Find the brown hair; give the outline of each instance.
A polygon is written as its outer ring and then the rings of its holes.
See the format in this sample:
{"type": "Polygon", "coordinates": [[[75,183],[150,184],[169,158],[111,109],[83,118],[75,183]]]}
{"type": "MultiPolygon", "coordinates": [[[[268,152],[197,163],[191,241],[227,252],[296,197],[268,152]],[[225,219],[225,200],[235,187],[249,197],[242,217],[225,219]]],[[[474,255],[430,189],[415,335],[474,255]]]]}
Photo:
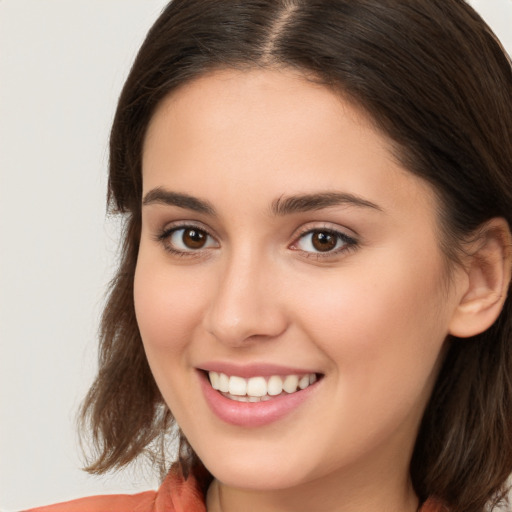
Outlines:
{"type": "MultiPolygon", "coordinates": [[[[159,392],[147,364],[135,317],[133,298],[133,281],[140,237],[142,184],[141,159],[145,131],[158,103],[177,87],[218,67],[289,66],[311,74],[327,86],[338,89],[366,111],[394,143],[397,156],[411,172],[430,182],[441,199],[442,246],[449,259],[454,259],[461,240],[490,218],[500,216],[512,226],[512,66],[494,34],[463,0],[176,0],[167,6],[146,37],[123,88],[110,136],[109,205],[125,215],[126,224],[119,268],[112,285],[102,321],[99,372],[83,406],[82,419],[89,422],[97,454],[89,470],[97,473],[127,464],[152,446],[163,458],[161,468],[166,469],[164,440],[174,421],[159,392]]],[[[489,499],[496,503],[503,495],[506,478],[512,470],[512,305],[509,297],[497,322],[486,332],[462,342],[448,338],[446,357],[421,425],[410,467],[413,485],[421,501],[434,494],[455,512],[481,512],[489,499]]],[[[186,471],[200,464],[182,436],[181,462],[186,471]]]]}

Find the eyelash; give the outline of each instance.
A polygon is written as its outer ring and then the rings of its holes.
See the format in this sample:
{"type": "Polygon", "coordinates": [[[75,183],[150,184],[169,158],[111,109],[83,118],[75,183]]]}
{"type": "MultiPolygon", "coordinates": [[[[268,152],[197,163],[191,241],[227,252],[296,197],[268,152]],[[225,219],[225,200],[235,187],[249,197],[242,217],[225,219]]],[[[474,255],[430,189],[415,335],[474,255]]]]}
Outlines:
{"type": "MultiPolygon", "coordinates": [[[[338,230],[326,227],[324,228],[315,227],[305,229],[296,237],[294,242],[288,247],[295,251],[299,251],[307,258],[314,258],[318,260],[325,258],[330,258],[350,251],[356,249],[359,243],[356,239],[338,230]],[[318,252],[302,250],[296,247],[298,243],[308,235],[312,235],[315,233],[320,233],[330,235],[336,237],[336,246],[341,242],[342,246],[325,252],[319,251],[318,252]]],[[[191,224],[184,224],[168,227],[156,236],[156,240],[161,243],[166,251],[176,256],[192,258],[201,256],[204,251],[211,247],[203,247],[196,249],[181,250],[173,247],[169,242],[171,237],[179,231],[195,230],[202,233],[211,239],[216,240],[205,228],[191,224]]]]}
{"type": "Polygon", "coordinates": [[[165,229],[156,236],[157,241],[161,242],[165,250],[173,255],[181,257],[187,257],[191,258],[200,256],[201,254],[206,248],[182,250],[174,248],[170,243],[170,240],[173,235],[180,231],[186,232],[188,230],[195,230],[204,234],[211,239],[215,239],[207,230],[202,227],[197,226],[193,224],[183,224],[169,227],[165,229]]]}
{"type": "Polygon", "coordinates": [[[315,227],[313,228],[307,228],[302,231],[291,245],[292,250],[301,251],[306,258],[313,258],[319,260],[326,258],[330,258],[354,250],[358,247],[359,243],[356,239],[338,230],[328,227],[315,227]],[[336,237],[336,245],[341,242],[342,246],[325,252],[303,251],[300,249],[294,248],[298,243],[308,235],[312,235],[315,233],[320,233],[330,235],[336,237]]]}

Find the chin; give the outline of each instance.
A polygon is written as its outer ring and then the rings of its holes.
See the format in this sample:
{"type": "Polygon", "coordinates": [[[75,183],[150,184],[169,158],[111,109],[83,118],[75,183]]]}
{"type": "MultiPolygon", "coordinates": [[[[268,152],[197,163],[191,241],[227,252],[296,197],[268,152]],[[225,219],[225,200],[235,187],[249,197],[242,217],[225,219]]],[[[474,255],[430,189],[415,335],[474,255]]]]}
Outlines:
{"type": "Polygon", "coordinates": [[[273,467],[269,465],[262,467],[259,466],[245,467],[232,466],[228,467],[223,465],[220,469],[216,467],[211,469],[213,476],[225,485],[230,487],[235,488],[253,491],[275,491],[294,487],[303,482],[303,478],[290,472],[289,470],[281,467],[273,467]]]}
{"type": "Polygon", "coordinates": [[[306,469],[306,463],[298,464],[295,460],[281,456],[264,456],[260,450],[259,456],[250,456],[242,457],[234,455],[215,459],[211,461],[203,459],[203,463],[214,477],[225,485],[235,488],[256,491],[270,491],[291,488],[303,483],[311,478],[306,469]]]}

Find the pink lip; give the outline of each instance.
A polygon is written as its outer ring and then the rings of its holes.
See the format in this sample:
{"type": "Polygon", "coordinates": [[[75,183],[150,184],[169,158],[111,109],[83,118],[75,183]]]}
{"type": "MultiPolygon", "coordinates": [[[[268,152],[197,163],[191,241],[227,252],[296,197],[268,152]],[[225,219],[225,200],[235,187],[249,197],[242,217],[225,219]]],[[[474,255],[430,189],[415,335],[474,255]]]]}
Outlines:
{"type": "MultiPolygon", "coordinates": [[[[240,402],[228,399],[211,387],[207,374],[202,371],[198,371],[202,390],[207,403],[214,414],[224,422],[237,426],[250,428],[255,427],[264,426],[279,420],[296,409],[316,391],[319,381],[305,389],[291,394],[286,394],[280,395],[268,401],[251,403],[249,402],[240,402]]],[[[289,371],[272,373],[271,375],[282,374],[280,373],[289,374],[289,371]]],[[[241,375],[234,373],[230,375],[241,375]]],[[[300,373],[309,373],[307,372],[297,372],[300,373]]],[[[260,373],[256,374],[264,376],[260,373]]]]}
{"type": "Polygon", "coordinates": [[[239,365],[227,362],[222,362],[209,362],[198,366],[199,369],[207,372],[212,371],[219,373],[223,373],[229,376],[237,376],[245,378],[249,378],[257,376],[269,377],[273,375],[304,375],[312,373],[316,373],[314,370],[301,368],[295,368],[278,365],[264,363],[245,365],[239,365]]]}

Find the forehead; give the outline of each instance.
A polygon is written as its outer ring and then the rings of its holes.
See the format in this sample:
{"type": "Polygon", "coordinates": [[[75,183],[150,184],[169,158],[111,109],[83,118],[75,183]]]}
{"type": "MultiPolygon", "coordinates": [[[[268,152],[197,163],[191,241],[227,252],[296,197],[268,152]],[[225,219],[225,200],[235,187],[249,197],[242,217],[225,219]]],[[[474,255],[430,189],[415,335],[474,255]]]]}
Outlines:
{"type": "MultiPolygon", "coordinates": [[[[350,117],[351,121],[365,127],[370,124],[377,133],[379,129],[374,125],[370,116],[351,102],[343,94],[323,84],[315,77],[290,68],[258,69],[241,70],[231,69],[215,70],[183,84],[165,97],[157,108],[149,125],[146,141],[150,136],[155,124],[162,124],[161,118],[166,117],[169,122],[186,121],[191,128],[195,122],[206,129],[232,128],[234,123],[242,125],[244,118],[251,117],[253,129],[272,128],[270,121],[276,122],[268,117],[268,112],[275,112],[280,118],[283,124],[288,123],[288,129],[293,124],[298,122],[297,128],[309,124],[328,122],[334,114],[339,113],[341,117],[350,117]]],[[[194,135],[198,135],[199,131],[194,125],[194,135]]],[[[384,134],[380,134],[383,142],[387,139],[384,134]]]]}
{"type": "Polygon", "coordinates": [[[163,118],[167,118],[167,123],[180,122],[181,128],[189,127],[193,129],[193,136],[198,136],[201,132],[213,129],[217,132],[227,129],[247,127],[246,122],[249,118],[252,126],[249,131],[255,135],[261,135],[265,131],[270,132],[278,120],[289,129],[281,135],[286,135],[295,124],[293,135],[297,137],[300,127],[308,127],[311,136],[315,124],[323,124],[328,129],[332,129],[331,121],[338,113],[338,120],[349,118],[354,125],[358,125],[364,130],[371,125],[372,129],[381,136],[381,143],[387,143],[386,136],[379,131],[368,114],[362,109],[356,106],[343,94],[323,84],[313,76],[288,68],[275,69],[249,69],[245,70],[225,69],[213,71],[183,84],[162,100],[149,124],[146,141],[150,136],[155,124],[163,124],[163,118]],[[269,113],[275,114],[270,118],[269,113]]]}
{"type": "Polygon", "coordinates": [[[430,187],[401,166],[393,154],[391,141],[379,131],[366,113],[339,94],[298,72],[287,70],[225,70],[213,72],[187,83],[164,99],[155,113],[148,128],[143,155],[143,181],[145,193],[153,187],[168,185],[182,192],[224,196],[231,188],[239,196],[243,185],[261,188],[260,194],[278,195],[285,193],[305,193],[318,189],[342,189],[346,192],[395,203],[399,195],[409,197],[418,193],[431,199],[430,187]],[[411,188],[404,194],[404,188],[411,188]]]}

